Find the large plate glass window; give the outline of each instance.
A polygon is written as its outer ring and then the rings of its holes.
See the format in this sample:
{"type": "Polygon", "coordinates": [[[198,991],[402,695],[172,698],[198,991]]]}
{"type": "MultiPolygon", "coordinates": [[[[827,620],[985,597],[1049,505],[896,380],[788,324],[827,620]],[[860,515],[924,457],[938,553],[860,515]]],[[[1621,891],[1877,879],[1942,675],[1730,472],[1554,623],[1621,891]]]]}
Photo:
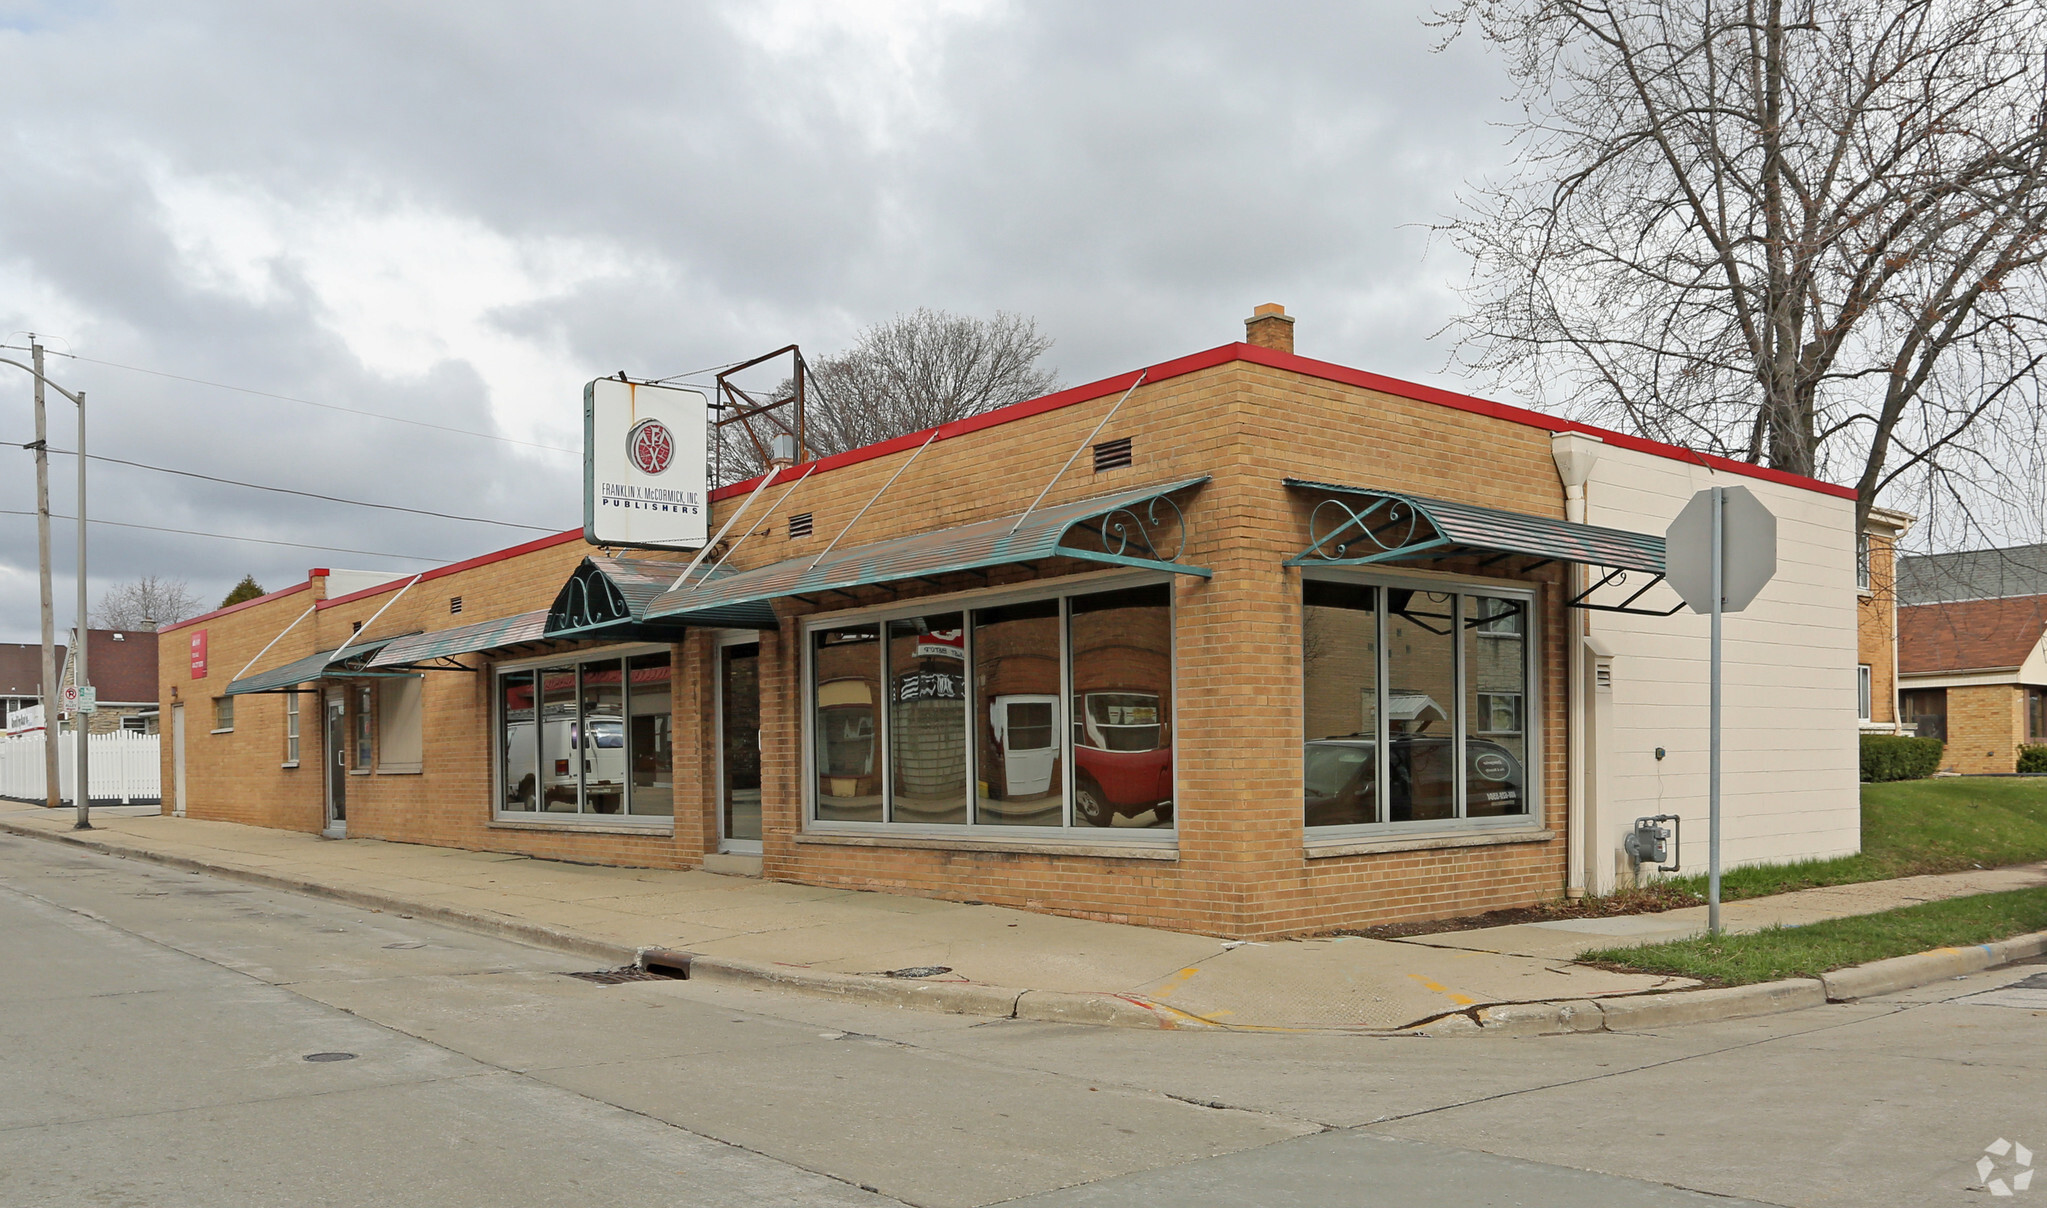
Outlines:
{"type": "Polygon", "coordinates": [[[673,753],[670,655],[660,652],[625,657],[609,656],[498,672],[497,701],[500,812],[514,814],[669,817],[673,812],[673,753]]]}
{"type": "Polygon", "coordinates": [[[1303,588],[1304,823],[1311,828],[1417,824],[1421,827],[1525,817],[1533,808],[1529,772],[1533,688],[1530,598],[1526,596],[1309,578],[1303,588]]]}
{"type": "Polygon", "coordinates": [[[1377,734],[1379,662],[1377,587],[1308,579],[1304,586],[1303,654],[1306,690],[1304,697],[1304,784],[1307,825],[1352,825],[1381,822],[1377,734]]]}
{"type": "Polygon", "coordinates": [[[1170,827],[1173,818],[1172,613],[1169,586],[1159,584],[1064,596],[1002,600],[971,611],[893,616],[879,621],[816,628],[809,633],[813,817],[819,822],[886,822],[910,827],[1170,827]]]}
{"type": "Polygon", "coordinates": [[[1059,722],[1062,670],[1059,599],[1050,599],[973,611],[974,696],[973,711],[978,792],[976,820],[982,824],[1061,826],[1065,809],[1064,743],[1059,722]]]}
{"type": "Polygon", "coordinates": [[[816,817],[832,821],[883,821],[878,738],[881,700],[879,629],[872,624],[813,631],[813,723],[816,817]]]}
{"type": "Polygon", "coordinates": [[[1161,584],[1074,597],[1069,602],[1074,762],[1074,824],[1163,826],[1171,821],[1174,783],[1171,706],[1171,616],[1169,588],[1161,584]]]}

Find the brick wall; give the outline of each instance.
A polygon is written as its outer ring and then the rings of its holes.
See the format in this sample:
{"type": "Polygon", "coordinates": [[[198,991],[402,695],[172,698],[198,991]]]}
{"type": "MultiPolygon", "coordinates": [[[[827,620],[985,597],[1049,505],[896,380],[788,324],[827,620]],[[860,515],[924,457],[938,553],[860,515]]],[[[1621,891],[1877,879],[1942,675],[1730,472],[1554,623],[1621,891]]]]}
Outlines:
{"type": "Polygon", "coordinates": [[[2015,685],[2001,684],[1947,688],[1947,742],[1943,760],[1944,768],[1966,774],[2011,773],[2016,769],[2018,747],[2026,740],[2024,689],[2015,685]]]}
{"type": "Polygon", "coordinates": [[[1895,653],[1896,647],[1895,540],[1889,536],[1871,533],[1868,537],[1870,570],[1870,586],[1859,593],[1857,604],[1857,638],[1858,662],[1871,667],[1871,724],[1889,725],[1895,721],[1895,653]]]}

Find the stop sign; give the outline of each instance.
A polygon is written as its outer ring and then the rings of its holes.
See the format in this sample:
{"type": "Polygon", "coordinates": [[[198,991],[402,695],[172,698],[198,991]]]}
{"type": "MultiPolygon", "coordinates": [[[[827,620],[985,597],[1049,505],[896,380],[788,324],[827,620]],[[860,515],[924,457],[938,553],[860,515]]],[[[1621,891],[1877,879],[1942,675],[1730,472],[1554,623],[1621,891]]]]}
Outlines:
{"type": "Polygon", "coordinates": [[[1712,537],[1713,497],[1716,490],[1722,493],[1722,612],[1742,611],[1774,575],[1777,559],[1776,519],[1771,512],[1744,486],[1733,486],[1699,491],[1666,529],[1666,580],[1696,613],[1712,612],[1712,537]]]}

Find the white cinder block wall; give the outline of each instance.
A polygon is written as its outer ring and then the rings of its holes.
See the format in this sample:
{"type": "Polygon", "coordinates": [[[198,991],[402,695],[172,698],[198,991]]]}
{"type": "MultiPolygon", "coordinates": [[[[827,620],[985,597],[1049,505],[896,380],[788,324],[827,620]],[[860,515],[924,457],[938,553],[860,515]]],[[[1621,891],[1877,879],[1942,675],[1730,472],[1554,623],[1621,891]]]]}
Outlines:
{"type": "MultiPolygon", "coordinates": [[[[1747,486],[1778,519],[1777,575],[1749,607],[1723,621],[1723,863],[1728,866],[1850,854],[1859,850],[1860,826],[1857,733],[1854,501],[1844,498],[1607,446],[1601,452],[1587,487],[1588,523],[1660,535],[1695,492],[1718,484],[1747,486]]],[[[1637,816],[1672,812],[1683,818],[1683,872],[1703,873],[1708,863],[1708,617],[1685,609],[1665,619],[1590,612],[1590,633],[1613,652],[1608,732],[1595,733],[1604,799],[1586,794],[1587,888],[1607,892],[1628,873],[1622,840],[1637,816]]],[[[1638,602],[1668,608],[1679,600],[1665,585],[1638,602]]]]}

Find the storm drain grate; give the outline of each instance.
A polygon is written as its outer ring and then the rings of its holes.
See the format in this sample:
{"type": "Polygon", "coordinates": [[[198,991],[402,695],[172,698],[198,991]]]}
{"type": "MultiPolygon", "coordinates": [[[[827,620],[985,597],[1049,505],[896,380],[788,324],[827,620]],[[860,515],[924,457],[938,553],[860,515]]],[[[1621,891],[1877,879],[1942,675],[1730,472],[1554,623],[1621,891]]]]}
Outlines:
{"type": "Polygon", "coordinates": [[[612,985],[625,983],[676,979],[672,974],[651,971],[634,966],[628,966],[606,971],[571,972],[564,975],[601,985],[612,985]]]}
{"type": "Polygon", "coordinates": [[[891,978],[906,979],[913,979],[935,977],[952,972],[952,967],[940,966],[917,966],[886,971],[883,975],[891,978]]]}

